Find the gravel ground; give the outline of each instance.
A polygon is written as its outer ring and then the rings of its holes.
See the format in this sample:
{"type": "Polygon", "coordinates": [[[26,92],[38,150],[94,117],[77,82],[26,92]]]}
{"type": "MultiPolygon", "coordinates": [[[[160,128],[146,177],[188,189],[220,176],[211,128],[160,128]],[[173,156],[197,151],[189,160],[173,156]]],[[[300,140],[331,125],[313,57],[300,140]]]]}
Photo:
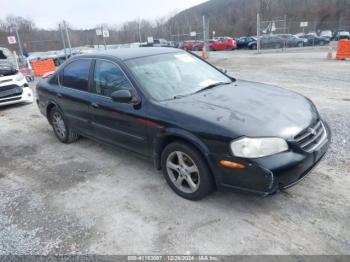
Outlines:
{"type": "Polygon", "coordinates": [[[202,201],[193,203],[180,198],[169,189],[160,172],[156,171],[151,164],[133,154],[120,149],[112,149],[86,139],[71,145],[60,144],[54,136],[48,123],[40,114],[35,104],[0,108],[0,255],[9,254],[200,254],[350,254],[350,61],[327,61],[325,49],[300,49],[288,53],[270,52],[259,55],[248,51],[218,52],[212,53],[210,60],[218,66],[227,68],[232,76],[243,79],[275,84],[301,93],[312,99],[332,128],[333,136],[332,146],[325,160],[301,183],[285,192],[266,198],[240,193],[217,192],[202,201]]]}

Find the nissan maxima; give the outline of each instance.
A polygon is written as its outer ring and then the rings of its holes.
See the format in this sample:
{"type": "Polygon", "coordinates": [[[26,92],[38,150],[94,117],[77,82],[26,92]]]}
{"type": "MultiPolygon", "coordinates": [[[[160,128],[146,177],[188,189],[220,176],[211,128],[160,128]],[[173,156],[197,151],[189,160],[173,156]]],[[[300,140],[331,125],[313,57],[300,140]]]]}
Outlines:
{"type": "Polygon", "coordinates": [[[330,129],[310,100],[302,95],[273,86],[254,82],[238,80],[228,75],[209,63],[192,54],[178,49],[166,48],[140,48],[104,51],[93,54],[77,56],[70,59],[49,77],[41,80],[37,86],[37,102],[41,112],[48,119],[58,140],[65,144],[78,140],[81,136],[97,140],[109,145],[123,147],[149,158],[157,169],[161,169],[168,184],[179,195],[190,200],[200,200],[216,189],[238,189],[266,196],[290,187],[302,180],[321,160],[329,147],[330,139],[330,129]]]}

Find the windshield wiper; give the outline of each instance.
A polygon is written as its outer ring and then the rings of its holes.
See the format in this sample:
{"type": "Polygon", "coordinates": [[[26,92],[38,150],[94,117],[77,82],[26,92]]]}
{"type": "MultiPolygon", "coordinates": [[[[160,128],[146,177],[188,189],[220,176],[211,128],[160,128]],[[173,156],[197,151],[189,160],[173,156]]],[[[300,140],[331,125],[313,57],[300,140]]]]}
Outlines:
{"type": "Polygon", "coordinates": [[[200,91],[194,92],[197,93],[207,90],[211,89],[218,86],[231,84],[233,82],[218,82],[207,86],[202,89],[198,90],[200,91]]]}

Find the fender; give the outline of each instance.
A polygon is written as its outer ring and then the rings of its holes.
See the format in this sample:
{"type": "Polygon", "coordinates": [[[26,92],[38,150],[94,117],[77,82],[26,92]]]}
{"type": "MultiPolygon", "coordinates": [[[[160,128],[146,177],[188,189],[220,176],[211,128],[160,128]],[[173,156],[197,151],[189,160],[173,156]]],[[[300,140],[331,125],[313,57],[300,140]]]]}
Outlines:
{"type": "Polygon", "coordinates": [[[47,102],[46,100],[45,113],[46,113],[46,117],[48,120],[51,125],[50,119],[48,114],[48,110],[50,105],[54,105],[56,107],[62,112],[63,112],[61,108],[57,102],[50,98],[50,100],[49,98],[47,102]]]}
{"type": "Polygon", "coordinates": [[[154,163],[155,167],[159,170],[161,169],[161,155],[162,151],[168,142],[171,142],[172,140],[181,139],[186,141],[193,145],[202,154],[206,161],[210,170],[213,175],[216,185],[218,185],[218,179],[213,172],[213,168],[210,163],[209,159],[210,157],[208,148],[198,137],[187,131],[179,128],[175,128],[171,127],[172,128],[165,128],[155,135],[153,142],[153,155],[154,163]]]}

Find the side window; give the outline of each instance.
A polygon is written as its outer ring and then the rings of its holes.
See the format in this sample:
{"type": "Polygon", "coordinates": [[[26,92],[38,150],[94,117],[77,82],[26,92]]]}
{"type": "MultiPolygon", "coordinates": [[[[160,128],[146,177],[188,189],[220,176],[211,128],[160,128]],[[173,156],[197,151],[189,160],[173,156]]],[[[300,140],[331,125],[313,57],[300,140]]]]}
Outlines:
{"type": "Polygon", "coordinates": [[[102,60],[96,60],[95,66],[94,77],[93,92],[99,95],[110,97],[113,92],[120,90],[132,90],[132,86],[120,68],[116,65],[110,62],[102,60]]]}
{"type": "Polygon", "coordinates": [[[83,91],[88,91],[89,74],[91,62],[91,60],[87,59],[82,59],[73,62],[69,64],[64,68],[62,73],[60,77],[60,82],[63,86],[83,91]]]}
{"type": "Polygon", "coordinates": [[[54,85],[58,85],[58,73],[55,73],[50,80],[49,83],[54,85]]]}

